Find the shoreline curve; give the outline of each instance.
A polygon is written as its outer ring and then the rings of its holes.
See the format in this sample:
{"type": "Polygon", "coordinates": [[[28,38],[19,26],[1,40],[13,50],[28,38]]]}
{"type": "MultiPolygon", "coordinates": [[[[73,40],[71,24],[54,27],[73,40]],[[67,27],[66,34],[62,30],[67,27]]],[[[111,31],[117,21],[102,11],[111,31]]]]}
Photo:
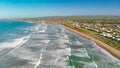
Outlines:
{"type": "Polygon", "coordinates": [[[89,36],[90,35],[85,34],[81,32],[71,28],[63,25],[64,27],[76,33],[85,37],[90,40],[91,40],[97,44],[97,45],[101,47],[107,51],[112,55],[120,60],[120,51],[102,42],[101,41],[89,36]]]}

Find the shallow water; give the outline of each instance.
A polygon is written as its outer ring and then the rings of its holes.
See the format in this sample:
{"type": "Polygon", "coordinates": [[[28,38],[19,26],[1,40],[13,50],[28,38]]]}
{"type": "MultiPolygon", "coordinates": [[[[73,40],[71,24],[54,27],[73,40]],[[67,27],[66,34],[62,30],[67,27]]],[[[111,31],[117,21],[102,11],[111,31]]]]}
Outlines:
{"type": "MultiPolygon", "coordinates": [[[[27,23],[23,22],[20,24],[21,22],[16,21],[12,23],[11,24],[11,25],[17,22],[18,26],[13,28],[10,27],[12,29],[10,30],[7,29],[8,27],[1,27],[9,31],[14,31],[8,34],[7,31],[0,30],[0,31],[4,33],[0,34],[1,38],[5,40],[3,41],[0,40],[0,68],[119,68],[120,66],[120,60],[117,59],[111,55],[103,49],[98,46],[93,42],[87,39],[82,36],[78,35],[77,34],[70,31],[63,27],[58,25],[44,24],[27,23]],[[3,35],[7,33],[7,37],[7,38],[3,35]],[[11,41],[8,41],[9,40],[11,41]]],[[[7,25],[10,25],[8,21],[7,25]]],[[[2,23],[2,26],[6,26],[2,23]]]]}

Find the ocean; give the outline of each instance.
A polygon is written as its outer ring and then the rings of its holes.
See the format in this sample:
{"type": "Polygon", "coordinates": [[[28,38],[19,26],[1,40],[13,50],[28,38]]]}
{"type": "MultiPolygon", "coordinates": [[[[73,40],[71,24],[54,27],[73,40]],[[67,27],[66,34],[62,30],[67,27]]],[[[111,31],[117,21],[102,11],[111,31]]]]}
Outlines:
{"type": "Polygon", "coordinates": [[[19,21],[0,21],[0,68],[120,68],[120,60],[114,57],[105,50],[100,47],[95,43],[93,41],[89,40],[84,37],[73,32],[60,25],[47,24],[43,23],[34,23],[19,21]]]}

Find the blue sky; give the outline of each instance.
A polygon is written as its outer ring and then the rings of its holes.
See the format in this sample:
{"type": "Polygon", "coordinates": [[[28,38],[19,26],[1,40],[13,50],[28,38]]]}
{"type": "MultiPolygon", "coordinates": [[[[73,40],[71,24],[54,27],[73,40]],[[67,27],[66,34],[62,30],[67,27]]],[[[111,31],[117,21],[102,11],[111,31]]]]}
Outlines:
{"type": "Polygon", "coordinates": [[[0,0],[0,18],[18,17],[35,17],[52,16],[60,16],[77,15],[120,15],[120,0],[0,0]]]}

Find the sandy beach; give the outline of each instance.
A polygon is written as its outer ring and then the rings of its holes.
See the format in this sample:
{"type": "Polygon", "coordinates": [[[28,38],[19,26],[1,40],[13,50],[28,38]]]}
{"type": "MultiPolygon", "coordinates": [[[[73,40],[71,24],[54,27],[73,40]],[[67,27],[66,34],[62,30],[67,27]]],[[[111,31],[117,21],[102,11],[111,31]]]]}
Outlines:
{"type": "Polygon", "coordinates": [[[108,52],[117,58],[120,59],[120,51],[102,42],[92,37],[90,37],[90,36],[80,32],[69,27],[65,26],[63,26],[70,30],[85,37],[93,41],[101,47],[108,51],[108,52]]]}

